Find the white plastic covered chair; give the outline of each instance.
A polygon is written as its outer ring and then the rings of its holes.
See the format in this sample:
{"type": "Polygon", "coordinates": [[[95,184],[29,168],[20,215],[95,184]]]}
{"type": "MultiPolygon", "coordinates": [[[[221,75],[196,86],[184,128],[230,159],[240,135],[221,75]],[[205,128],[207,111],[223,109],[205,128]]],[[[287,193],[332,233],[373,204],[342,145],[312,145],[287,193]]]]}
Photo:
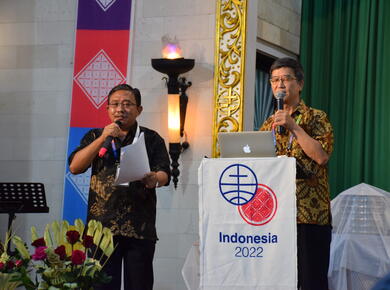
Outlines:
{"type": "Polygon", "coordinates": [[[347,190],[339,194],[331,203],[333,222],[333,231],[330,255],[330,262],[328,275],[329,281],[329,288],[332,290],[348,290],[371,289],[374,284],[381,278],[390,272],[390,193],[370,185],[362,183],[347,190]]]}

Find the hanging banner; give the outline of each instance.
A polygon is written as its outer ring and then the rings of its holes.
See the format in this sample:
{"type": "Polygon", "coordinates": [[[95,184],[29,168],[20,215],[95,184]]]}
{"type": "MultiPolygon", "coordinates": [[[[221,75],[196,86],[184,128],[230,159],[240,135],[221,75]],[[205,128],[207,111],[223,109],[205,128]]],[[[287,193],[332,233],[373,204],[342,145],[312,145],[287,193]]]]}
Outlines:
{"type": "Polygon", "coordinates": [[[243,158],[204,159],[199,169],[199,210],[200,244],[200,289],[209,290],[220,290],[224,289],[239,290],[282,290],[297,289],[297,268],[295,175],[296,171],[294,158],[243,158]]]}
{"type": "MultiPolygon", "coordinates": [[[[67,156],[79,145],[81,139],[90,129],[103,127],[110,123],[106,109],[108,92],[115,86],[121,83],[125,83],[127,78],[130,30],[131,0],[78,0],[77,29],[75,35],[75,50],[73,83],[67,156]]],[[[66,160],[66,168],[64,188],[64,199],[63,218],[73,223],[74,219],[81,218],[85,220],[86,216],[90,178],[90,170],[82,174],[76,175],[71,174],[66,160]]]]}

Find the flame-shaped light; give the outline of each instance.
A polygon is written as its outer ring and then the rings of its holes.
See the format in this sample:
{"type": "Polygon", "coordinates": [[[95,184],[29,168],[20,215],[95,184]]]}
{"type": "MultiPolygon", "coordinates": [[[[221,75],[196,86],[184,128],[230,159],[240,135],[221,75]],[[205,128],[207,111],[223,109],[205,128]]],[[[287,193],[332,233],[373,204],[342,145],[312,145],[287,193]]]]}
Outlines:
{"type": "Polygon", "coordinates": [[[182,56],[181,54],[182,52],[180,48],[177,44],[171,43],[167,43],[164,47],[162,51],[163,58],[170,59],[174,59],[181,58],[182,56]]]}

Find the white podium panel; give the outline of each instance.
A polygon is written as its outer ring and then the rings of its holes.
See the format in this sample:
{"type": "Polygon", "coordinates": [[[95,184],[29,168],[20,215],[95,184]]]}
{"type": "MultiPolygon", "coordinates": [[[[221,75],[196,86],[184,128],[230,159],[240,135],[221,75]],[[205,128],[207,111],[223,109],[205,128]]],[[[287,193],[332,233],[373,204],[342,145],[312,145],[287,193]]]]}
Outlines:
{"type": "Polygon", "coordinates": [[[200,289],[209,290],[223,289],[240,290],[284,290],[297,288],[296,212],[295,181],[296,167],[294,158],[280,157],[282,158],[240,158],[204,159],[199,169],[199,210],[200,242],[200,289]]]}

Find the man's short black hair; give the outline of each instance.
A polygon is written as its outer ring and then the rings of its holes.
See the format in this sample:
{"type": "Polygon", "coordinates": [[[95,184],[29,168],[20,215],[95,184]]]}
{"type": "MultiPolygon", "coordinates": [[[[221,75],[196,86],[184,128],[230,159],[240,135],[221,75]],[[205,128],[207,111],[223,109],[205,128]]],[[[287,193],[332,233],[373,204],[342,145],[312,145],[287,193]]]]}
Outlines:
{"type": "Polygon", "coordinates": [[[304,80],[304,73],[303,69],[301,65],[298,61],[294,59],[289,57],[284,57],[286,58],[280,58],[274,61],[270,68],[270,77],[272,76],[272,72],[277,69],[284,67],[286,67],[291,68],[294,72],[295,76],[297,79],[297,81],[301,81],[304,80]]]}
{"type": "Polygon", "coordinates": [[[117,91],[122,90],[131,92],[134,96],[136,101],[136,105],[139,106],[141,105],[141,95],[139,89],[131,87],[130,85],[126,84],[119,84],[111,89],[108,95],[108,103],[109,103],[111,95],[117,91]]]}

